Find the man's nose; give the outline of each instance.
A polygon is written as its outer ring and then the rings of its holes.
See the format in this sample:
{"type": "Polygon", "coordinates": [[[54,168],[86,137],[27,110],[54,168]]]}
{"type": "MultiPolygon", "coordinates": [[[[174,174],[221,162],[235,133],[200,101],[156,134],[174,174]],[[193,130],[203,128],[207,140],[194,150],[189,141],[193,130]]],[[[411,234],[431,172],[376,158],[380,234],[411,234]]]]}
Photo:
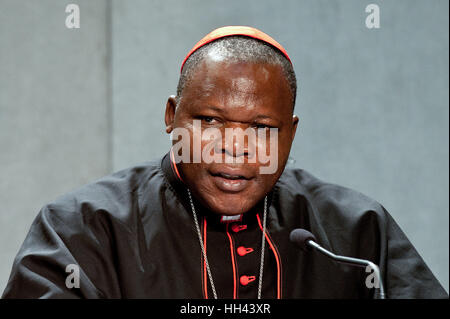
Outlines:
{"type": "Polygon", "coordinates": [[[256,137],[253,132],[249,129],[243,129],[239,127],[235,128],[229,128],[225,129],[225,134],[223,134],[222,149],[222,153],[227,156],[236,157],[236,158],[241,157],[252,158],[255,153],[255,147],[256,143],[255,139],[256,137]]]}

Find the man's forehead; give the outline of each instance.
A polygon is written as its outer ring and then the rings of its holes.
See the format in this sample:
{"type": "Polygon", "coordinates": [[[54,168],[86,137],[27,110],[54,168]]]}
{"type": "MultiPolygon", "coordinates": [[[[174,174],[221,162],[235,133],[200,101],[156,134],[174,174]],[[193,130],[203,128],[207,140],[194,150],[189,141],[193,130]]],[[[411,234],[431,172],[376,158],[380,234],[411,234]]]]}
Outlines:
{"type": "Polygon", "coordinates": [[[257,94],[252,94],[248,92],[238,92],[230,90],[212,90],[208,92],[203,91],[196,95],[189,95],[187,99],[183,99],[183,108],[189,114],[193,114],[207,116],[217,116],[225,118],[232,121],[245,122],[251,122],[269,120],[276,121],[275,125],[283,123],[287,121],[286,116],[290,114],[291,108],[289,102],[289,98],[286,99],[286,106],[285,111],[281,111],[284,109],[279,100],[275,98],[267,98],[267,95],[257,94]]]}
{"type": "Polygon", "coordinates": [[[218,61],[206,59],[210,61],[202,61],[193,74],[184,91],[182,100],[189,110],[196,112],[206,110],[215,112],[228,113],[235,112],[232,117],[246,117],[255,119],[259,114],[261,118],[271,118],[281,122],[280,110],[283,109],[282,103],[286,105],[286,110],[291,112],[291,96],[289,85],[285,79],[280,66],[274,65],[267,65],[260,63],[230,61],[226,60],[218,61]]]}
{"type": "Polygon", "coordinates": [[[227,98],[237,97],[256,99],[283,99],[280,94],[286,94],[287,98],[290,98],[289,84],[285,80],[281,67],[277,65],[240,61],[229,61],[229,59],[218,61],[207,58],[197,67],[188,83],[186,88],[191,94],[185,92],[186,95],[193,95],[198,99],[202,99],[218,95],[231,95],[227,98]]]}
{"type": "Polygon", "coordinates": [[[244,61],[226,57],[221,57],[216,56],[212,57],[208,56],[198,66],[194,72],[192,78],[201,78],[201,80],[222,81],[235,85],[245,85],[250,82],[255,82],[264,83],[279,77],[283,75],[281,66],[262,62],[244,61]]]}

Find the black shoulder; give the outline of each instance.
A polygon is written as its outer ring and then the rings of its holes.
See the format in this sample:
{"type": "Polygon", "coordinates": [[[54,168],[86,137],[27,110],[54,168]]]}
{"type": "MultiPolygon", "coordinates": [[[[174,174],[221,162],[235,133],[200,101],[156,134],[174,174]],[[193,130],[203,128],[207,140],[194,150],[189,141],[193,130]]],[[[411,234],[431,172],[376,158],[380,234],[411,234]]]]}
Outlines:
{"type": "Polygon", "coordinates": [[[305,170],[301,169],[286,169],[278,181],[277,186],[286,197],[291,198],[301,197],[306,199],[312,205],[320,211],[338,211],[351,217],[356,217],[367,212],[374,212],[384,217],[385,211],[381,204],[375,200],[364,194],[355,190],[339,185],[323,181],[305,170]]]}
{"type": "Polygon", "coordinates": [[[138,207],[139,193],[150,184],[156,184],[152,181],[163,179],[159,161],[145,162],[141,164],[118,171],[62,195],[45,205],[43,211],[51,212],[52,216],[61,220],[69,221],[75,219],[81,218],[87,221],[94,214],[102,214],[126,223],[129,220],[131,212],[138,207]]]}

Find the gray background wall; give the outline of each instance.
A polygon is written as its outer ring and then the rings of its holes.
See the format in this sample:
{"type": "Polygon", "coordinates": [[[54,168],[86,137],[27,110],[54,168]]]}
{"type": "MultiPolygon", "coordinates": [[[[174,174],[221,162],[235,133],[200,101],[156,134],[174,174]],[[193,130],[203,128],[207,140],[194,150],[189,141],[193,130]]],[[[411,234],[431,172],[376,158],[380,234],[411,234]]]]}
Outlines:
{"type": "Polygon", "coordinates": [[[448,0],[419,1],[403,0],[364,1],[358,0],[280,1],[167,1],[75,0],[66,2],[57,0],[27,1],[0,0],[0,249],[0,291],[6,285],[13,259],[40,207],[57,196],[108,173],[161,155],[168,150],[169,138],[164,132],[163,114],[167,96],[175,92],[180,64],[185,54],[201,37],[214,28],[225,25],[252,25],[271,35],[286,48],[294,62],[300,88],[296,110],[300,125],[291,153],[295,166],[304,168],[322,179],[354,188],[381,202],[394,217],[447,290],[449,285],[449,187],[448,0]],[[78,3],[81,10],[81,29],[66,30],[64,8],[69,3],[78,3]],[[370,30],[365,27],[365,6],[370,3],[379,4],[381,12],[381,29],[370,30]]]}

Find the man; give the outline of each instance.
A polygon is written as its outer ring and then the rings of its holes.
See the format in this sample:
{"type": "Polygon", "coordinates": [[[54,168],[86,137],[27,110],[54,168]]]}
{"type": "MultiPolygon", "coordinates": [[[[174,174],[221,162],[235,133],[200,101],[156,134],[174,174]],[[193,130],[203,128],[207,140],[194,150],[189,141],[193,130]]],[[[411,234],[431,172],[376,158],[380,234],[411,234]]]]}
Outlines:
{"type": "Polygon", "coordinates": [[[15,260],[9,282],[3,296],[7,298],[323,298],[374,298],[376,283],[366,279],[372,274],[364,269],[339,264],[314,251],[301,251],[288,239],[292,229],[303,228],[314,234],[318,243],[337,254],[370,260],[379,266],[388,298],[446,298],[446,293],[393,219],[380,204],[352,190],[323,182],[303,170],[285,168],[299,119],[293,114],[296,96],[296,78],[289,56],[281,45],[261,31],[247,27],[224,27],[213,31],[195,45],[183,62],[176,96],[169,97],[165,115],[166,131],[171,134],[173,148],[160,160],[120,171],[61,197],[41,210],[15,260]]]}

